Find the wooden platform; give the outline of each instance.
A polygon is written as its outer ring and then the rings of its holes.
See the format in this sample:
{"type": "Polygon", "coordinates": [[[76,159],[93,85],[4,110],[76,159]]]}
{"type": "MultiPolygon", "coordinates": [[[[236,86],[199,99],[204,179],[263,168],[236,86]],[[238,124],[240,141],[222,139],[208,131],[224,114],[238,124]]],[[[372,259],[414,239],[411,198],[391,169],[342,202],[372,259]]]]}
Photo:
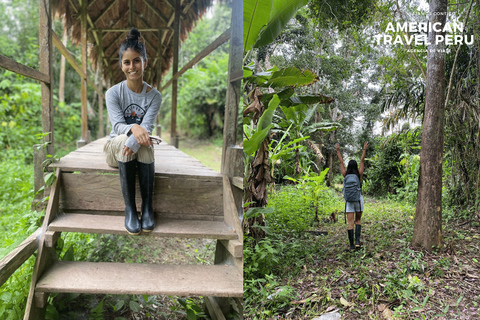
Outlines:
{"type": "MultiPolygon", "coordinates": [[[[154,145],[155,163],[155,171],[157,175],[179,175],[213,177],[221,177],[220,173],[203,165],[200,161],[189,156],[180,150],[164,142],[159,145],[154,145]]],[[[53,165],[56,168],[61,168],[63,172],[79,172],[116,173],[119,169],[108,166],[105,161],[105,157],[103,153],[103,147],[109,138],[105,137],[94,141],[68,154],[53,165]]]]}
{"type": "MultiPolygon", "coordinates": [[[[149,233],[143,232],[141,235],[157,237],[199,238],[206,239],[232,240],[237,238],[235,231],[227,226],[223,221],[196,221],[192,224],[192,220],[167,220],[157,217],[155,229],[149,233]]],[[[74,232],[127,235],[128,234],[124,226],[125,218],[121,216],[82,214],[63,214],[51,222],[48,228],[49,231],[74,232]]]]}
{"type": "MultiPolygon", "coordinates": [[[[142,232],[137,236],[212,239],[216,239],[215,257],[210,265],[199,264],[191,265],[138,264],[134,263],[58,261],[54,253],[55,243],[62,233],[69,232],[127,235],[124,213],[125,206],[122,194],[118,169],[107,165],[102,151],[107,139],[103,138],[93,142],[67,155],[52,165],[57,177],[52,186],[42,229],[43,238],[32,278],[26,319],[38,320],[37,316],[45,313],[45,303],[49,293],[126,294],[195,296],[207,297],[210,304],[209,310],[217,315],[213,319],[225,319],[219,305],[228,297],[237,299],[243,297],[243,239],[240,234],[241,226],[237,216],[241,208],[236,206],[231,183],[228,177],[208,168],[195,159],[165,143],[155,146],[155,177],[153,195],[153,206],[156,218],[155,229],[149,233],[142,232]]],[[[137,210],[141,208],[141,195],[138,181],[136,187],[137,210]]]]}
{"type": "MultiPolygon", "coordinates": [[[[154,201],[153,206],[156,213],[163,218],[174,219],[216,221],[223,221],[223,179],[221,174],[203,165],[200,161],[189,156],[180,150],[163,142],[159,145],[154,145],[155,165],[154,201]]],[[[65,156],[51,166],[53,168],[58,168],[62,171],[60,202],[60,206],[64,212],[82,213],[89,212],[115,212],[122,216],[125,208],[120,186],[120,180],[118,176],[118,169],[107,165],[103,151],[107,138],[103,138],[92,142],[76,150],[65,156]]],[[[139,186],[137,182],[136,196],[137,200],[137,208],[140,208],[141,199],[139,186]]]]}
{"type": "Polygon", "coordinates": [[[95,294],[137,294],[160,295],[199,296],[234,297],[243,297],[243,277],[235,267],[224,265],[164,265],[121,263],[68,262],[58,262],[50,267],[37,283],[36,290],[42,292],[90,293],[95,294]]]}

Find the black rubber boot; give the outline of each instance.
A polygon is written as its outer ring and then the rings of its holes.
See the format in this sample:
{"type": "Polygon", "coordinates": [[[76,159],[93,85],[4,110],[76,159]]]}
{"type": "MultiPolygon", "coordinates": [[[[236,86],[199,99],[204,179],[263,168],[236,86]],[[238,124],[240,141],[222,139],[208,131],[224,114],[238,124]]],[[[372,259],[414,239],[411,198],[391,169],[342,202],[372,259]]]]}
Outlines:
{"type": "Polygon", "coordinates": [[[138,162],[138,169],[140,188],[142,200],[141,213],[142,211],[141,220],[141,227],[144,232],[150,232],[154,229],[155,225],[155,217],[153,207],[153,194],[155,171],[155,163],[153,162],[149,164],[138,162]]]}
{"type": "Polygon", "coordinates": [[[350,244],[350,248],[351,250],[355,249],[354,242],[354,230],[352,229],[348,230],[347,229],[349,242],[350,244]]]}
{"type": "Polygon", "coordinates": [[[132,235],[138,235],[141,231],[141,224],[137,213],[135,201],[135,185],[136,181],[137,161],[133,160],[128,162],[122,162],[118,161],[118,165],[121,185],[122,192],[125,204],[125,227],[128,233],[132,235]]]}
{"type": "Polygon", "coordinates": [[[355,226],[355,246],[356,248],[360,248],[361,246],[360,240],[361,232],[361,225],[357,224],[355,226]]]}

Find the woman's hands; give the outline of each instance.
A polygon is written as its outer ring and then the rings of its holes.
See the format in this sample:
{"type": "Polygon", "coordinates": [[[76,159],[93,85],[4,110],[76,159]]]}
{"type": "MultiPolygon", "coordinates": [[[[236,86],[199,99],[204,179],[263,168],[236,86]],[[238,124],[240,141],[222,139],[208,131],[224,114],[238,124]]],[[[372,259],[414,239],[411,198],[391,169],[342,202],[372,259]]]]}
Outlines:
{"type": "Polygon", "coordinates": [[[152,144],[150,137],[146,129],[142,127],[139,125],[135,124],[130,130],[134,136],[137,142],[141,145],[147,146],[151,146],[152,144]]]}
{"type": "Polygon", "coordinates": [[[124,145],[122,154],[125,156],[129,156],[134,154],[133,149],[132,151],[129,147],[125,146],[124,145]]]}
{"type": "MultiPolygon", "coordinates": [[[[366,150],[367,149],[369,144],[367,143],[369,142],[365,142],[363,148],[363,150],[366,150]]],[[[339,143],[336,143],[334,147],[337,151],[340,149],[339,143]]]]}
{"type": "MultiPolygon", "coordinates": [[[[146,147],[152,146],[152,141],[151,143],[150,137],[146,129],[142,127],[139,125],[135,124],[130,130],[134,136],[137,142],[141,145],[148,146],[146,147]]],[[[133,150],[126,146],[124,146],[122,154],[126,156],[128,156],[134,154],[133,150]]]]}

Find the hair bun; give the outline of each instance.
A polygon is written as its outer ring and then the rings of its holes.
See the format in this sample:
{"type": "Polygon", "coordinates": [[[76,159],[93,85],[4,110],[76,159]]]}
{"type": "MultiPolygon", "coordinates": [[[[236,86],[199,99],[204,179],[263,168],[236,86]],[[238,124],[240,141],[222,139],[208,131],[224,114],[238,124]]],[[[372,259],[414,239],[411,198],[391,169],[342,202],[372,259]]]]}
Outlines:
{"type": "Polygon", "coordinates": [[[122,59],[124,52],[128,49],[132,49],[139,53],[144,61],[148,60],[146,52],[145,42],[139,30],[135,28],[131,28],[128,34],[125,39],[120,46],[119,51],[119,62],[120,68],[122,65],[122,59]]]}
{"type": "Polygon", "coordinates": [[[129,32],[129,33],[126,38],[127,41],[131,41],[131,40],[135,41],[139,41],[141,38],[141,34],[139,30],[135,28],[132,28],[129,32]]]}

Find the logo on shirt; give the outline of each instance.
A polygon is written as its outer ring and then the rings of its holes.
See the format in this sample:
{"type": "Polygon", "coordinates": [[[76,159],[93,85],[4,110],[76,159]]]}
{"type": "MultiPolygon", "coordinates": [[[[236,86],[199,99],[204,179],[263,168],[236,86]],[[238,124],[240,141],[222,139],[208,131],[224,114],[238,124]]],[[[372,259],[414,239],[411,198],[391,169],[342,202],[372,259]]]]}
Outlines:
{"type": "Polygon", "coordinates": [[[124,117],[127,124],[141,124],[144,116],[146,112],[143,108],[136,104],[131,104],[125,109],[124,113],[124,117]]]}

